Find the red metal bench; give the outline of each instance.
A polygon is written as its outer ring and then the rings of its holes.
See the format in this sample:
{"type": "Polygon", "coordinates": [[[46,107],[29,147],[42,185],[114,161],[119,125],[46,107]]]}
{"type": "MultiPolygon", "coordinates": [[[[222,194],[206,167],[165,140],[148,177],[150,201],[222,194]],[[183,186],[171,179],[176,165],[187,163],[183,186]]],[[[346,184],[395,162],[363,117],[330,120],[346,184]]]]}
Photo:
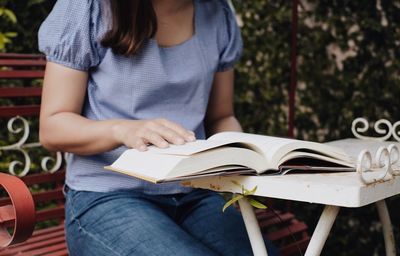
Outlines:
{"type": "MultiPolygon", "coordinates": [[[[29,173],[20,179],[12,175],[4,174],[7,170],[3,165],[0,170],[0,186],[4,188],[0,193],[0,255],[68,255],[66,247],[63,223],[64,217],[64,197],[62,193],[62,186],[64,182],[65,173],[62,167],[48,168],[45,158],[41,163],[49,170],[44,171],[39,168],[30,168],[39,164],[28,164],[29,173]],[[8,235],[11,227],[14,235],[8,235]]],[[[10,54],[0,54],[0,118],[3,131],[7,121],[12,124],[11,130],[17,131],[17,123],[25,125],[21,118],[13,118],[20,116],[28,119],[37,130],[40,103],[41,87],[33,84],[38,84],[37,79],[42,79],[44,74],[45,60],[42,55],[10,54]]],[[[297,253],[300,248],[304,252],[309,240],[306,223],[298,221],[290,212],[275,212],[257,210],[257,217],[260,223],[263,233],[279,247],[283,255],[292,255],[297,253]]],[[[17,151],[40,145],[37,143],[28,141],[23,137],[14,143],[14,150],[0,144],[0,152],[3,159],[4,151],[17,151]]],[[[30,127],[25,127],[19,131],[22,135],[30,127]]],[[[17,165],[9,171],[10,173],[16,172],[17,165]]],[[[8,135],[1,134],[3,141],[8,135]]],[[[5,162],[2,158],[0,162],[5,162]]],[[[22,164],[26,163],[26,158],[22,164]]]]}

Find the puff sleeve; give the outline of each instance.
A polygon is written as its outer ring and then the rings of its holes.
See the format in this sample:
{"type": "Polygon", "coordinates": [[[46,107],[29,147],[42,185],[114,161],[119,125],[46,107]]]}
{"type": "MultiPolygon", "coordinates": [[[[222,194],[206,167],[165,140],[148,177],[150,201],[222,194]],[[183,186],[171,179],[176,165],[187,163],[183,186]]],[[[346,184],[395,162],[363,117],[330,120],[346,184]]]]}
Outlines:
{"type": "Polygon", "coordinates": [[[100,0],[58,0],[49,15],[41,25],[38,33],[39,51],[45,54],[48,61],[57,63],[78,70],[86,71],[99,64],[100,60],[99,53],[99,43],[97,42],[99,30],[100,6],[99,4],[100,0]]]}
{"type": "Polygon", "coordinates": [[[222,4],[223,14],[221,25],[220,40],[220,50],[219,63],[217,68],[217,72],[225,71],[233,67],[236,62],[238,61],[242,54],[243,44],[241,36],[240,29],[237,24],[235,15],[233,11],[229,5],[226,0],[220,0],[221,4],[222,4]]]}

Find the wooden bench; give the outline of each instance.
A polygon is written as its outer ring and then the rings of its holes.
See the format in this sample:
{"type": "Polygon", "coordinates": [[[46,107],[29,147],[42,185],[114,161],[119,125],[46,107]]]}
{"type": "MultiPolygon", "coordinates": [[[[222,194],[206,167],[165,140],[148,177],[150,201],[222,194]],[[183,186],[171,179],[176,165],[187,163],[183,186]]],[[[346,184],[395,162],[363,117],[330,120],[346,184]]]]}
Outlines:
{"type": "MultiPolygon", "coordinates": [[[[1,167],[0,180],[0,185],[3,189],[0,193],[0,255],[68,255],[66,247],[64,228],[64,197],[62,191],[65,175],[63,165],[59,163],[62,158],[61,152],[52,157],[56,159],[56,166],[49,166],[48,153],[39,147],[37,140],[37,134],[41,92],[40,81],[44,76],[45,59],[42,55],[0,54],[0,124],[3,132],[8,124],[9,130],[8,134],[0,133],[0,139],[8,143],[9,137],[15,137],[14,142],[4,145],[0,144],[1,167]],[[17,153],[11,156],[10,164],[4,165],[5,159],[8,153],[17,153]],[[24,158],[25,150],[28,156],[33,155],[32,159],[41,163],[29,163],[30,159],[24,158]],[[45,152],[45,156],[41,156],[37,156],[36,151],[45,152]],[[14,136],[10,136],[11,131],[20,132],[14,136]],[[28,135],[32,136],[33,142],[29,140],[28,135]],[[23,163],[15,164],[16,160],[23,163]],[[31,134],[29,129],[35,129],[31,134]],[[23,176],[18,179],[15,175],[23,176]],[[6,174],[6,171],[14,175],[6,174]],[[36,160],[41,157],[43,160],[36,160]]],[[[257,210],[257,215],[263,234],[278,246],[283,255],[289,255],[298,254],[299,249],[304,251],[309,241],[306,224],[297,220],[294,215],[289,212],[257,210]]]]}

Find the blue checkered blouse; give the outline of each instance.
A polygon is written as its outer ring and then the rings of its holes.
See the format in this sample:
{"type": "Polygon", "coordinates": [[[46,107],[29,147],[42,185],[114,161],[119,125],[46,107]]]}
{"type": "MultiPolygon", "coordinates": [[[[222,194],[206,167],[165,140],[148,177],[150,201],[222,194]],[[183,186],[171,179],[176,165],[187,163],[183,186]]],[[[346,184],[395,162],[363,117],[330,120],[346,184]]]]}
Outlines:
{"type": "MultiPolygon", "coordinates": [[[[138,55],[127,57],[113,54],[111,49],[102,47],[99,41],[110,26],[110,16],[107,0],[58,0],[50,14],[42,24],[39,31],[39,48],[47,57],[48,61],[58,63],[74,69],[88,71],[89,75],[87,94],[82,115],[93,120],[120,119],[142,119],[165,118],[178,123],[196,133],[197,138],[204,138],[205,134],[203,122],[214,74],[231,68],[241,55],[242,47],[240,32],[233,13],[225,0],[194,0],[195,21],[195,33],[189,40],[172,47],[160,47],[154,39],[149,40],[138,55]]],[[[167,194],[191,191],[177,183],[157,185],[105,170],[103,167],[112,163],[125,148],[120,147],[108,152],[90,156],[70,154],[68,159],[66,183],[71,189],[102,192],[120,189],[133,189],[150,194],[167,194]]]]}

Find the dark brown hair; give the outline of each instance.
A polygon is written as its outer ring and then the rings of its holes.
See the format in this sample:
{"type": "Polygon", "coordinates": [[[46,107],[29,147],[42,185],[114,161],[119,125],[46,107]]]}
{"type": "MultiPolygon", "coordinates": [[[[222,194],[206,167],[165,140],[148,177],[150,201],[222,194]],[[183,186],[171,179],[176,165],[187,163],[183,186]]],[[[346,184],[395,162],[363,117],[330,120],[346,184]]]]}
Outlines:
{"type": "Polygon", "coordinates": [[[157,19],[151,0],[109,0],[110,2],[112,25],[111,29],[106,33],[101,42],[104,47],[110,47],[114,53],[126,56],[130,56],[136,54],[147,40],[155,35],[157,28],[157,19]]]}

